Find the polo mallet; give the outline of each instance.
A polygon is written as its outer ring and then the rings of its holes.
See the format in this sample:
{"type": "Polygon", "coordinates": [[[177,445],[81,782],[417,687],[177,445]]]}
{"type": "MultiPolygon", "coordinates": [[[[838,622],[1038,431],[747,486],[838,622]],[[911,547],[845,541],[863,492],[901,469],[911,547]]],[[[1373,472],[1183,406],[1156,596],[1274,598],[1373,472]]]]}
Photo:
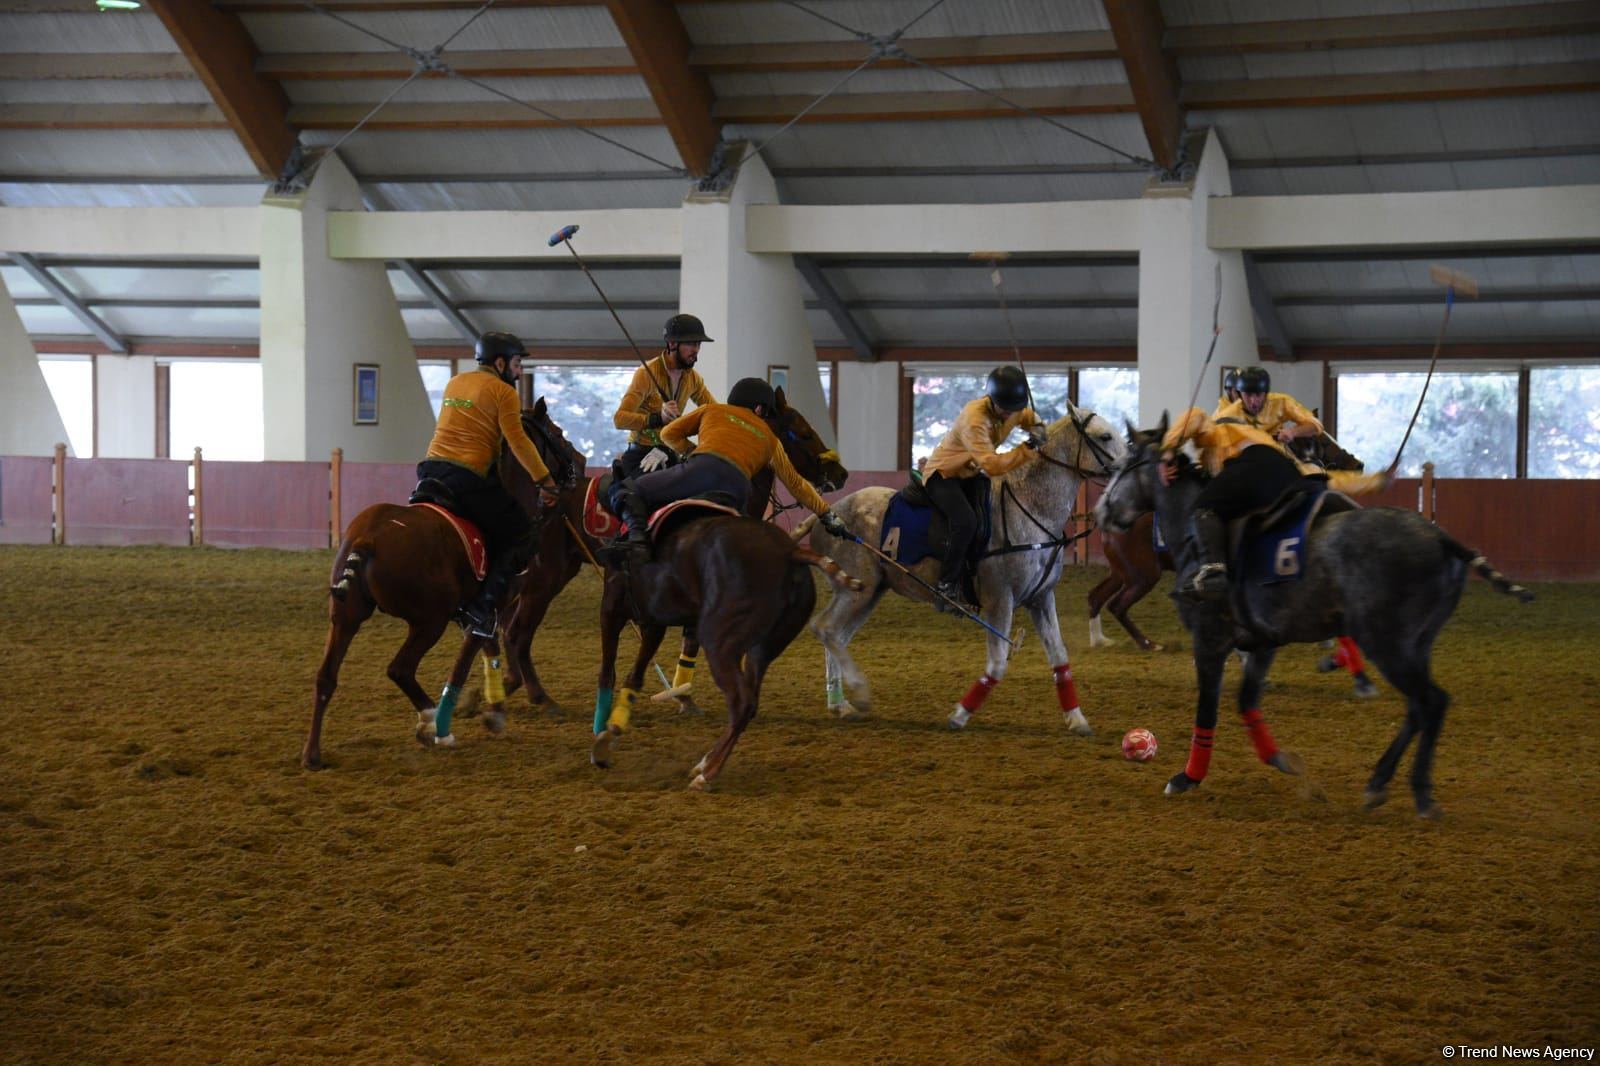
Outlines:
{"type": "Polygon", "coordinates": [[[1009,257],[1010,253],[1001,251],[982,251],[971,253],[969,259],[986,262],[990,265],[990,280],[995,290],[1013,354],[1019,369],[1023,375],[1029,408],[1037,412],[1031,390],[1031,386],[1010,315],[1004,292],[1001,261],[1009,257]]]}
{"type": "MultiPolygon", "coordinates": [[[[575,527],[567,516],[563,515],[564,524],[586,558],[604,581],[605,571],[588,547],[579,531],[575,527]]],[[[652,665],[656,671],[659,679],[666,691],[651,698],[659,700],[673,697],[682,693],[673,692],[673,687],[660,664],[652,661],[652,665]]],[[[630,617],[629,623],[642,644],[643,636],[636,622],[630,617]]],[[[686,692],[688,686],[683,686],[686,692]]]]}
{"type": "Polygon", "coordinates": [[[669,392],[651,373],[646,359],[586,263],[571,242],[571,238],[580,230],[578,224],[571,224],[561,228],[549,238],[548,245],[553,247],[559,244],[564,244],[577,261],[582,271],[601,298],[632,348],[639,362],[660,394],[664,403],[673,402],[669,392]]]}
{"type": "Polygon", "coordinates": [[[1417,420],[1437,363],[1456,294],[1458,292],[1476,299],[1479,292],[1476,280],[1464,272],[1445,267],[1441,264],[1432,264],[1429,269],[1429,276],[1433,282],[1446,288],[1445,311],[1433,351],[1423,389],[1409,424],[1394,458],[1384,474],[1391,479],[1398,468],[1401,456],[1417,420]]]}
{"type": "Polygon", "coordinates": [[[881,560],[891,566],[955,610],[959,614],[977,623],[1004,642],[1014,650],[1018,643],[1000,632],[990,624],[919,577],[908,568],[890,556],[853,533],[848,533],[848,539],[865,548],[881,560]]]}

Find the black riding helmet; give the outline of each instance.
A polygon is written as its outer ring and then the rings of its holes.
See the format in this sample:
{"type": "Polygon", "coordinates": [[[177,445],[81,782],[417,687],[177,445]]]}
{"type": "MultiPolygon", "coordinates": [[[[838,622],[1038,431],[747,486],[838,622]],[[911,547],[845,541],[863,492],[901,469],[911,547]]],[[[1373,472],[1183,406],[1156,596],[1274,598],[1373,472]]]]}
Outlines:
{"type": "Polygon", "coordinates": [[[986,390],[987,396],[1002,412],[1011,413],[1022,410],[1028,404],[1028,387],[1026,377],[1020,368],[1013,366],[1003,366],[995,369],[988,375],[986,390]]]}
{"type": "Polygon", "coordinates": [[[664,340],[668,345],[683,342],[711,342],[712,338],[706,335],[703,323],[699,318],[691,314],[679,313],[668,319],[664,328],[664,340]]]}
{"type": "Polygon", "coordinates": [[[1224,391],[1237,391],[1240,386],[1241,370],[1238,368],[1230,368],[1226,373],[1223,380],[1223,385],[1224,391]]]}
{"type": "Polygon", "coordinates": [[[1238,386],[1240,392],[1246,394],[1265,394],[1269,392],[1271,387],[1270,375],[1265,368],[1258,366],[1253,366],[1240,371],[1238,386]]]}
{"type": "Polygon", "coordinates": [[[499,331],[484,332],[478,339],[475,348],[475,360],[480,364],[492,364],[496,359],[503,358],[509,360],[518,357],[525,357],[528,353],[521,340],[509,332],[499,331]]]}
{"type": "Polygon", "coordinates": [[[776,399],[772,387],[764,380],[757,378],[745,378],[738,381],[729,391],[726,402],[731,405],[745,407],[753,411],[759,406],[764,406],[769,413],[776,409],[776,399]]]}

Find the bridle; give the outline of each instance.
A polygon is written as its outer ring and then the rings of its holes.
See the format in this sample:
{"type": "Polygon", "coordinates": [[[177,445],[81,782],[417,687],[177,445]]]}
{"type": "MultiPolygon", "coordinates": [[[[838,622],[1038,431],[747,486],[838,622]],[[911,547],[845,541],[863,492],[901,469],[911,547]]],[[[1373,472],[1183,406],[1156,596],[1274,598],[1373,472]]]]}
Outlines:
{"type": "Polygon", "coordinates": [[[576,487],[580,474],[578,463],[569,443],[564,438],[554,434],[544,420],[525,414],[523,420],[524,428],[534,437],[545,445],[546,449],[556,457],[560,473],[554,476],[559,488],[564,491],[576,487]]]}
{"type": "Polygon", "coordinates": [[[1102,483],[1109,478],[1118,461],[1089,433],[1089,419],[1082,416],[1076,406],[1068,402],[1067,407],[1068,417],[1079,437],[1071,462],[1062,460],[1050,455],[1042,448],[1035,453],[1038,458],[1054,466],[1070,471],[1082,480],[1102,483]],[[1101,468],[1097,472],[1086,469],[1082,461],[1086,447],[1101,468]]]}

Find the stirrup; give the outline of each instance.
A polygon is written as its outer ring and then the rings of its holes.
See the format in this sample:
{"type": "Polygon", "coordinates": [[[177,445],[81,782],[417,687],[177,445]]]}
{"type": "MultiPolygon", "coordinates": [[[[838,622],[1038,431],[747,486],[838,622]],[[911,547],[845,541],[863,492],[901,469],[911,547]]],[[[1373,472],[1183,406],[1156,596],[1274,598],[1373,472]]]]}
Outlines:
{"type": "Polygon", "coordinates": [[[1194,601],[1216,601],[1224,598],[1228,587],[1227,570],[1225,565],[1220,563],[1208,563],[1201,566],[1183,590],[1185,597],[1194,601]]]}
{"type": "Polygon", "coordinates": [[[953,614],[960,613],[952,606],[952,602],[969,613],[976,614],[977,608],[965,600],[964,592],[957,581],[941,582],[934,589],[940,598],[936,598],[935,605],[940,612],[953,614]]]}
{"type": "Polygon", "coordinates": [[[488,610],[486,616],[478,612],[476,603],[460,607],[454,618],[468,635],[493,640],[497,635],[498,612],[492,606],[488,610]]]}

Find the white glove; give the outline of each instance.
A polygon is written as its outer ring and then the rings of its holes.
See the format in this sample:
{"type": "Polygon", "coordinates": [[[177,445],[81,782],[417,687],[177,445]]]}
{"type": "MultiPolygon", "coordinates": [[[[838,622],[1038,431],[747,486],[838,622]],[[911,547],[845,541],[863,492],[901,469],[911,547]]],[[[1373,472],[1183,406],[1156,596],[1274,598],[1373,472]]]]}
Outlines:
{"type": "Polygon", "coordinates": [[[655,447],[640,461],[640,471],[647,473],[652,472],[665,466],[669,460],[669,456],[665,448],[655,447]]]}

